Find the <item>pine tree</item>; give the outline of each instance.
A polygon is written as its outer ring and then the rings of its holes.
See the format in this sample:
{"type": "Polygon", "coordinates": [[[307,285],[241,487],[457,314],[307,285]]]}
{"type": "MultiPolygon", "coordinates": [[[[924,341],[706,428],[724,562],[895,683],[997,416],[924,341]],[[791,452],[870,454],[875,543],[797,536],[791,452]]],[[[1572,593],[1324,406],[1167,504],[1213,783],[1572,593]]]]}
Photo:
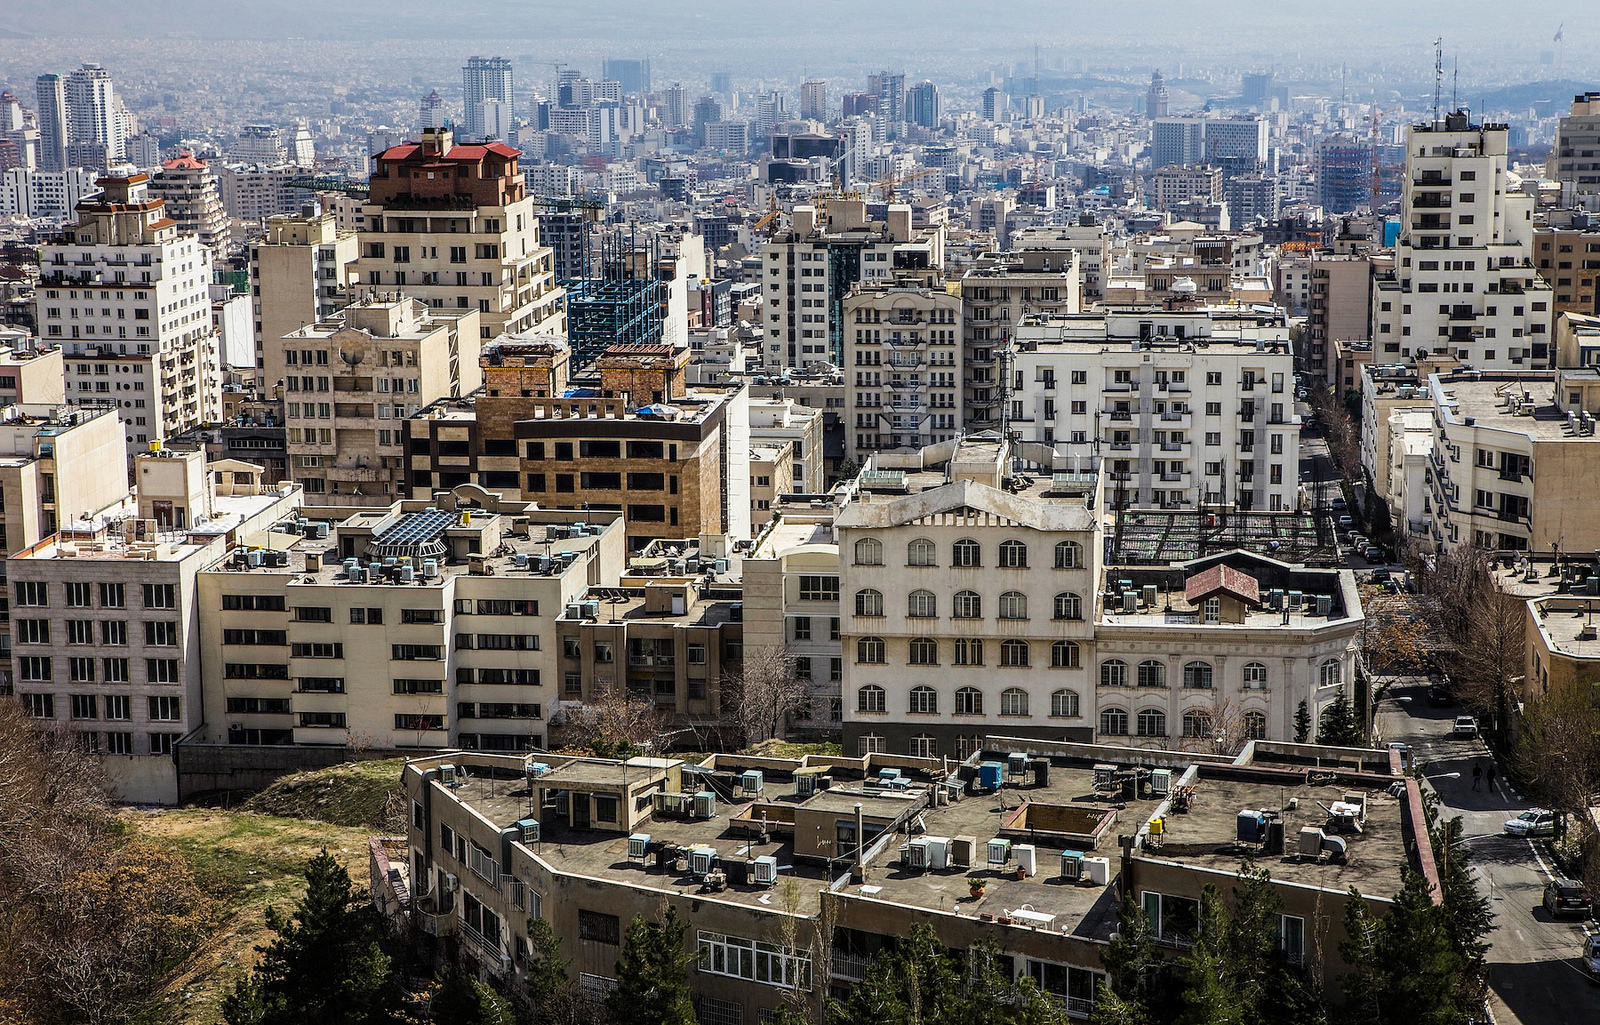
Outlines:
{"type": "Polygon", "coordinates": [[[1486,994],[1488,979],[1487,955],[1490,946],[1485,938],[1491,930],[1494,917],[1489,898],[1479,888],[1469,868],[1473,851],[1462,842],[1463,824],[1459,816],[1437,824],[1437,800],[1435,796],[1428,806],[1429,832],[1436,862],[1440,866],[1441,892],[1440,910],[1453,948],[1463,959],[1464,967],[1459,980],[1461,1001],[1469,1006],[1481,1001],[1486,994]]]}
{"type": "Polygon", "coordinates": [[[1171,994],[1165,992],[1170,977],[1164,960],[1159,953],[1143,908],[1135,895],[1130,892],[1119,905],[1117,932],[1100,957],[1108,972],[1110,985],[1119,997],[1119,1002],[1132,1006],[1142,1015],[1148,1016],[1149,1008],[1169,1004],[1171,994]]]}
{"type": "Polygon", "coordinates": [[[1294,730],[1294,739],[1296,743],[1304,743],[1308,741],[1311,735],[1312,723],[1307,701],[1303,698],[1299,703],[1293,720],[1294,730]]]}
{"type": "Polygon", "coordinates": [[[583,1010],[578,1004],[580,998],[569,974],[571,959],[564,955],[561,939],[547,920],[531,917],[527,920],[529,944],[533,956],[526,969],[526,982],[528,997],[534,1009],[534,1021],[544,1023],[565,1023],[578,1021],[583,1010]]]}
{"type": "Polygon", "coordinates": [[[1185,1025],[1244,1025],[1255,1020],[1252,1011],[1238,988],[1233,965],[1230,961],[1228,914],[1217,887],[1208,885],[1202,890],[1196,941],[1184,960],[1182,971],[1185,985],[1182,995],[1183,1010],[1177,1020],[1185,1025]]]}
{"type": "Polygon", "coordinates": [[[451,964],[440,972],[437,978],[439,988],[432,998],[430,1009],[432,1021],[438,1025],[513,1025],[514,1018],[510,1002],[480,980],[471,976],[458,965],[451,964]]]}
{"type": "Polygon", "coordinates": [[[659,923],[645,921],[637,914],[626,931],[621,959],[615,965],[618,984],[606,998],[607,1007],[618,1025],[698,1025],[688,986],[688,973],[696,958],[682,946],[686,927],[675,906],[668,904],[659,923]]]}
{"type": "Polygon", "coordinates": [[[1362,741],[1362,732],[1352,705],[1344,691],[1340,690],[1333,701],[1323,711],[1319,725],[1317,743],[1321,745],[1346,747],[1359,745],[1362,741]]]}
{"type": "Polygon", "coordinates": [[[381,924],[367,894],[353,886],[346,871],[325,849],[306,865],[307,891],[290,917],[269,908],[267,923],[277,937],[261,948],[262,959],[250,976],[239,982],[223,1002],[223,1016],[228,1025],[376,1025],[396,1020],[399,992],[390,961],[380,946],[381,924]]]}
{"type": "Polygon", "coordinates": [[[1150,1025],[1151,1020],[1144,1010],[1137,1002],[1124,999],[1118,995],[1113,985],[1108,983],[1100,986],[1097,991],[1089,1019],[1089,1025],[1150,1025]]]}
{"type": "Polygon", "coordinates": [[[1402,1022],[1408,1025],[1456,1025],[1469,1019],[1475,1003],[1464,994],[1461,979],[1471,971],[1470,960],[1456,949],[1445,907],[1432,903],[1431,886],[1421,875],[1406,870],[1402,887],[1385,916],[1375,921],[1367,913],[1359,894],[1353,890],[1346,909],[1346,928],[1350,938],[1340,943],[1340,953],[1354,970],[1345,983],[1345,1011],[1349,1020],[1360,1024],[1402,1022]]]}

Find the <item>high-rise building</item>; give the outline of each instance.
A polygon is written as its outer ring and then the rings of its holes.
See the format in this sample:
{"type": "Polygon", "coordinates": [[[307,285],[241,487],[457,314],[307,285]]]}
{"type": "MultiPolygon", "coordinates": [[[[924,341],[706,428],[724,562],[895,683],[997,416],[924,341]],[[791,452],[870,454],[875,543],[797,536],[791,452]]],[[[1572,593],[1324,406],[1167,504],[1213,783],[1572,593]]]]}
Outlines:
{"type": "Polygon", "coordinates": [[[820,80],[809,80],[801,84],[800,116],[804,118],[827,121],[827,82],[820,80]]]}
{"type": "Polygon", "coordinates": [[[907,119],[910,123],[927,128],[938,128],[940,119],[941,107],[939,91],[932,81],[926,81],[909,88],[907,95],[907,119]]]}
{"type": "Polygon", "coordinates": [[[36,79],[37,108],[40,136],[40,152],[39,169],[48,172],[61,172],[67,170],[66,153],[69,133],[64,79],[59,74],[45,74],[36,79]]]}
{"type": "Polygon", "coordinates": [[[1186,165],[1168,164],[1152,173],[1147,182],[1147,199],[1153,208],[1169,212],[1179,205],[1193,202],[1218,203],[1222,202],[1222,170],[1212,165],[1186,165]]]}
{"type": "Polygon", "coordinates": [[[1200,163],[1204,158],[1204,120],[1199,118],[1185,117],[1163,117],[1155,120],[1152,126],[1151,161],[1153,170],[1172,164],[1186,165],[1200,163]]]}
{"type": "Polygon", "coordinates": [[[297,166],[305,168],[315,167],[315,144],[308,125],[304,119],[300,119],[297,123],[286,149],[288,160],[297,166]]]}
{"type": "Polygon", "coordinates": [[[731,72],[723,71],[711,72],[709,83],[709,87],[712,92],[726,95],[733,92],[731,72]]]}
{"type": "Polygon", "coordinates": [[[219,354],[211,314],[212,255],[195,236],[182,234],[161,200],[149,197],[147,175],[100,178],[102,193],[77,204],[78,221],[66,229],[62,240],[42,247],[36,318],[43,337],[64,346],[68,402],[87,404],[117,405],[130,448],[142,448],[221,417],[219,354]]]}
{"type": "Polygon", "coordinates": [[[104,150],[104,163],[83,166],[106,166],[122,158],[124,130],[110,74],[97,64],[86,63],[65,78],[64,86],[69,144],[78,144],[104,150]]]}
{"type": "Polygon", "coordinates": [[[1592,197],[1600,193],[1600,163],[1592,155],[1600,151],[1600,92],[1590,92],[1574,96],[1570,113],[1560,119],[1555,139],[1546,162],[1546,174],[1563,184],[1564,191],[1570,189],[1574,197],[1592,197]]]}
{"type": "Polygon", "coordinates": [[[1258,173],[1267,162],[1271,127],[1266,119],[1253,117],[1209,118],[1203,124],[1204,161],[1222,168],[1228,175],[1258,173]]]}
{"type": "Polygon", "coordinates": [[[250,271],[253,296],[257,390],[266,393],[280,382],[265,375],[266,340],[277,341],[301,328],[330,319],[349,295],[359,251],[355,232],[340,230],[334,213],[322,213],[309,216],[276,216],[267,221],[267,236],[252,246],[250,271]]]}
{"type": "Polygon", "coordinates": [[[211,252],[213,266],[220,266],[227,255],[230,224],[221,196],[219,179],[206,162],[186,150],[173,159],[163,162],[151,181],[149,191],[151,198],[166,201],[167,215],[177,221],[181,233],[195,236],[211,252]]]}
{"type": "Polygon", "coordinates": [[[1319,203],[1328,214],[1350,213],[1360,207],[1369,207],[1371,202],[1372,150],[1367,141],[1347,135],[1333,135],[1317,141],[1314,158],[1319,203]]]}
{"type": "Polygon", "coordinates": [[[651,90],[651,65],[649,59],[604,59],[602,63],[602,78],[618,81],[622,94],[645,94],[651,90]]]}
{"type": "Polygon", "coordinates": [[[464,138],[476,141],[484,138],[486,130],[483,118],[483,103],[487,100],[497,100],[514,110],[513,81],[513,68],[509,59],[501,57],[486,58],[481,56],[472,56],[463,69],[464,93],[464,115],[461,129],[464,138]]]}
{"type": "Polygon", "coordinates": [[[663,98],[662,121],[666,128],[673,129],[685,127],[690,123],[690,103],[688,90],[679,83],[675,83],[664,92],[663,98]]]}
{"type": "Polygon", "coordinates": [[[445,117],[443,100],[435,89],[419,100],[419,131],[436,130],[443,127],[445,117]]]}
{"type": "Polygon", "coordinates": [[[982,96],[980,115],[983,120],[997,122],[1005,120],[1009,103],[1009,99],[1006,93],[998,87],[992,86],[985,90],[982,96]]]}
{"type": "Polygon", "coordinates": [[[1271,93],[1274,75],[1270,72],[1247,74],[1243,76],[1241,101],[1244,106],[1249,107],[1262,108],[1266,106],[1271,93]]]}
{"type": "Polygon", "coordinates": [[[885,71],[869,75],[867,91],[877,96],[879,100],[878,113],[886,121],[889,138],[895,138],[899,132],[899,126],[907,120],[905,106],[906,94],[905,77],[904,73],[891,73],[885,71]]]}
{"type": "Polygon", "coordinates": [[[306,170],[287,163],[267,164],[240,164],[228,163],[217,168],[224,208],[232,219],[264,224],[272,216],[300,213],[304,206],[315,201],[315,193],[290,184],[306,175],[306,170]]]}
{"type": "Polygon", "coordinates": [[[270,124],[249,124],[243,126],[235,142],[227,151],[230,162],[273,165],[286,163],[287,152],[279,128],[270,124]]]}
{"type": "Polygon", "coordinates": [[[1146,117],[1151,120],[1167,117],[1169,113],[1170,97],[1160,70],[1156,69],[1152,75],[1146,98],[1146,117]]]}

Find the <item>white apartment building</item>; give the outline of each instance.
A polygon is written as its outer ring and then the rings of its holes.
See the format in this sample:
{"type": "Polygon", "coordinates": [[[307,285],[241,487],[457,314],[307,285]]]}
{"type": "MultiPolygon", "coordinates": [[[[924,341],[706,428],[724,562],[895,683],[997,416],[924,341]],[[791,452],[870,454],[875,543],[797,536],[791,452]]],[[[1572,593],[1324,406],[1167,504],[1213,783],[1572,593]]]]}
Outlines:
{"type": "Polygon", "coordinates": [[[210,311],[211,254],[195,237],[181,234],[160,200],[147,196],[147,175],[100,178],[103,193],[78,204],[78,221],[65,229],[62,238],[41,248],[41,277],[35,300],[41,337],[63,346],[68,402],[117,406],[125,427],[128,445],[142,448],[221,417],[219,353],[210,311]]]}
{"type": "Polygon", "coordinates": [[[937,271],[944,265],[944,226],[913,230],[911,205],[889,204],[886,221],[869,221],[865,200],[831,199],[793,208],[791,228],[774,234],[761,247],[765,337],[762,354],[767,369],[802,369],[813,363],[841,364],[844,358],[843,302],[853,285],[891,280],[896,271],[937,271]]]}
{"type": "Polygon", "coordinates": [[[71,216],[80,201],[98,191],[97,181],[99,173],[89,168],[73,168],[63,171],[51,171],[9,168],[0,175],[0,216],[65,219],[71,216]]]}
{"type": "Polygon", "coordinates": [[[226,259],[229,242],[230,221],[223,204],[219,179],[204,160],[194,157],[192,153],[185,152],[172,159],[162,162],[150,185],[150,197],[166,201],[168,215],[178,222],[180,233],[196,236],[202,245],[211,251],[213,264],[218,266],[226,259]]]}
{"type": "Polygon", "coordinates": [[[1569,114],[1560,118],[1556,135],[1546,162],[1546,176],[1563,184],[1563,205],[1579,205],[1593,210],[1600,202],[1600,140],[1600,92],[1590,91],[1574,96],[1569,114]]]}
{"type": "Polygon", "coordinates": [[[1400,235],[1396,243],[1393,271],[1375,282],[1372,301],[1374,359],[1388,361],[1443,352],[1474,368],[1490,370],[1536,369],[1549,364],[1552,323],[1552,292],[1533,264],[1534,198],[1521,192],[1507,170],[1507,126],[1471,124],[1466,113],[1455,112],[1434,123],[1409,127],[1400,235]]]}
{"type": "Polygon", "coordinates": [[[266,238],[251,245],[251,277],[257,390],[263,392],[277,380],[266,375],[266,340],[276,342],[296,330],[330,318],[349,293],[360,249],[356,233],[338,228],[336,215],[325,213],[302,217],[279,216],[269,219],[266,238]]]}
{"type": "Polygon", "coordinates": [[[298,214],[304,206],[315,202],[316,194],[308,190],[290,186],[290,182],[306,177],[310,173],[309,169],[281,163],[232,163],[219,166],[218,175],[225,212],[233,219],[257,225],[264,224],[273,216],[298,214]]]}
{"type": "Polygon", "coordinates": [[[1028,316],[1016,327],[1006,425],[1018,438],[1053,446],[1085,468],[1102,462],[1109,472],[1108,499],[1119,504],[1170,507],[1223,505],[1274,512],[1297,507],[1300,421],[1293,408],[1293,360],[1286,317],[1275,307],[1202,307],[1167,311],[1130,309],[1069,316],[1028,316]]]}
{"type": "Polygon", "coordinates": [[[846,456],[858,462],[870,453],[888,449],[915,449],[954,438],[960,433],[962,412],[961,298],[939,287],[937,281],[902,280],[858,285],[844,301],[845,348],[846,456]]]}

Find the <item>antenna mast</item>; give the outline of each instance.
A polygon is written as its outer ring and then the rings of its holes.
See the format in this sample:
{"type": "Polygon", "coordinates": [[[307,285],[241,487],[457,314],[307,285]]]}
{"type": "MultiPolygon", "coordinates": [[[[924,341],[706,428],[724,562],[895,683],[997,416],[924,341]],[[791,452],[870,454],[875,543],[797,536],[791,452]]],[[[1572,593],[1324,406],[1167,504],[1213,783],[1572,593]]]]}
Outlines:
{"type": "Polygon", "coordinates": [[[1435,88],[1433,106],[1433,119],[1437,128],[1440,119],[1440,109],[1443,73],[1442,68],[1442,37],[1437,37],[1434,43],[1435,49],[1435,88]]]}

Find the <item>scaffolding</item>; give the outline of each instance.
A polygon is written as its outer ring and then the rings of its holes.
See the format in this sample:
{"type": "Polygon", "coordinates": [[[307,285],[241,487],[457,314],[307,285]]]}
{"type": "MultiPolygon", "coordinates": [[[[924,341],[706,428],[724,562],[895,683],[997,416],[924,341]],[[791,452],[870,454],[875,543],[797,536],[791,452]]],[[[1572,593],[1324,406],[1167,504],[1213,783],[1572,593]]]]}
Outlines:
{"type": "Polygon", "coordinates": [[[663,339],[663,323],[661,315],[662,288],[654,273],[657,262],[654,245],[646,255],[636,252],[631,239],[625,240],[619,236],[602,243],[601,277],[572,279],[564,283],[567,293],[567,326],[573,369],[578,372],[591,365],[597,356],[610,346],[620,344],[658,344],[663,339]]]}
{"type": "Polygon", "coordinates": [[[1115,528],[1107,538],[1107,563],[1115,565],[1165,565],[1184,562],[1239,549],[1287,562],[1312,566],[1333,566],[1339,563],[1333,514],[1323,511],[1255,511],[1140,508],[1115,508],[1115,528]]]}

